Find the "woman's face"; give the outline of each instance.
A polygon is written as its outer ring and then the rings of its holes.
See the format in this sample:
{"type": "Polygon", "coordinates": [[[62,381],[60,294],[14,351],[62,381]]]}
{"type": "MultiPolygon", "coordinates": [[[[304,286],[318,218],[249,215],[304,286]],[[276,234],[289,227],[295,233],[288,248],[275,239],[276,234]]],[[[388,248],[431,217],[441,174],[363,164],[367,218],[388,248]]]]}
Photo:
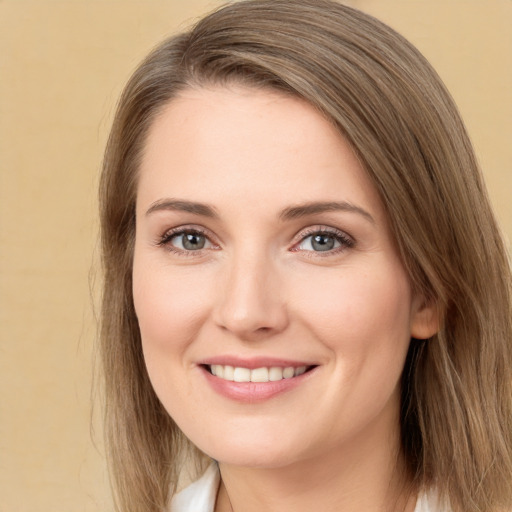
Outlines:
{"type": "Polygon", "coordinates": [[[374,187],[347,143],[313,107],[298,99],[266,91],[237,87],[187,90],[169,104],[152,125],[140,168],[133,276],[134,298],[148,373],[158,397],[180,428],[201,450],[219,461],[247,466],[278,467],[352,446],[368,438],[398,436],[399,381],[411,336],[426,337],[425,309],[414,295],[390,234],[384,209],[374,187]]]}

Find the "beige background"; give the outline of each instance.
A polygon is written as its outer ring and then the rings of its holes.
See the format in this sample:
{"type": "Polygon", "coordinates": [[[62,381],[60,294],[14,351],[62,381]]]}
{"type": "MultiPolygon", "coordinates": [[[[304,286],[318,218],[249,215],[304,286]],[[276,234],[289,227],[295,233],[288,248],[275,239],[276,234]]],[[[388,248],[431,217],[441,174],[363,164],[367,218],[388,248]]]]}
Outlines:
{"type": "MultiPolygon", "coordinates": [[[[97,405],[93,415],[91,392],[95,324],[89,283],[97,272],[96,186],[102,151],[117,96],[134,66],[156,42],[220,3],[206,0],[68,0],[0,0],[0,473],[0,512],[45,511],[57,512],[111,510],[102,448],[97,405]],[[90,434],[90,416],[94,426],[93,441],[90,434]]],[[[452,92],[467,123],[488,182],[490,193],[505,233],[512,239],[512,97],[512,0],[354,0],[350,3],[385,20],[414,42],[434,64],[452,92]]]]}

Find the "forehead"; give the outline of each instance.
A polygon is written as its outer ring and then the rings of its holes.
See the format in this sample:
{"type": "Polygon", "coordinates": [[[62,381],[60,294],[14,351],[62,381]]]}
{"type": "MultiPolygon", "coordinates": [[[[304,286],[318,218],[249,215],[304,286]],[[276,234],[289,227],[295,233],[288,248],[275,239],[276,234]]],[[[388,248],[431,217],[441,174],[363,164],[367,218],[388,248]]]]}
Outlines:
{"type": "Polygon", "coordinates": [[[380,201],[373,185],[351,147],[334,126],[312,106],[299,98],[271,91],[240,87],[220,88],[208,89],[188,89],[170,102],[160,113],[149,130],[141,164],[139,180],[138,203],[159,200],[156,196],[165,194],[177,197],[194,195],[193,200],[208,202],[214,200],[244,196],[246,208],[252,203],[258,205],[263,198],[269,207],[273,202],[302,202],[310,200],[345,200],[369,203],[378,210],[380,201]]]}

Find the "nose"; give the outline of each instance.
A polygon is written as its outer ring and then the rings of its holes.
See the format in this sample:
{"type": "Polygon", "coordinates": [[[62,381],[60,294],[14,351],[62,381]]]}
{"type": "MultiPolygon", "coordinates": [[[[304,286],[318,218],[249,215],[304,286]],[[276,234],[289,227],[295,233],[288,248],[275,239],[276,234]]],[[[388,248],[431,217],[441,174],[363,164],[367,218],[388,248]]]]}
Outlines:
{"type": "Polygon", "coordinates": [[[222,282],[222,289],[218,291],[220,296],[216,306],[215,317],[216,323],[220,328],[233,334],[240,339],[250,341],[265,339],[283,331],[288,326],[288,316],[282,281],[277,265],[268,257],[254,255],[236,258],[235,261],[226,262],[227,269],[222,282]]]}

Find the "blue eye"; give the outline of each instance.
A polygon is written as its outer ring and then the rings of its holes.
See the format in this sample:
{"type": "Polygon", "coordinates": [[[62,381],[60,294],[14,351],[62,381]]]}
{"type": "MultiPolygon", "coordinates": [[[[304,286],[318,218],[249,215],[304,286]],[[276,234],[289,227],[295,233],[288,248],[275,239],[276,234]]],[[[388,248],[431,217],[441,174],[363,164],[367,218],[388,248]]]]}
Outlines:
{"type": "Polygon", "coordinates": [[[339,249],[350,247],[354,245],[353,241],[344,234],[336,232],[336,233],[324,231],[316,231],[304,237],[300,243],[296,246],[298,250],[317,252],[328,252],[332,251],[335,252],[339,249]]]}
{"type": "Polygon", "coordinates": [[[204,234],[198,231],[188,230],[186,231],[176,232],[166,237],[163,241],[164,244],[169,245],[179,250],[186,251],[197,251],[210,248],[212,244],[204,234]]]}
{"type": "Polygon", "coordinates": [[[318,233],[320,234],[311,235],[305,238],[299,245],[299,249],[303,250],[316,251],[320,252],[329,251],[340,246],[340,242],[332,235],[328,234],[322,234],[318,233]]]}

